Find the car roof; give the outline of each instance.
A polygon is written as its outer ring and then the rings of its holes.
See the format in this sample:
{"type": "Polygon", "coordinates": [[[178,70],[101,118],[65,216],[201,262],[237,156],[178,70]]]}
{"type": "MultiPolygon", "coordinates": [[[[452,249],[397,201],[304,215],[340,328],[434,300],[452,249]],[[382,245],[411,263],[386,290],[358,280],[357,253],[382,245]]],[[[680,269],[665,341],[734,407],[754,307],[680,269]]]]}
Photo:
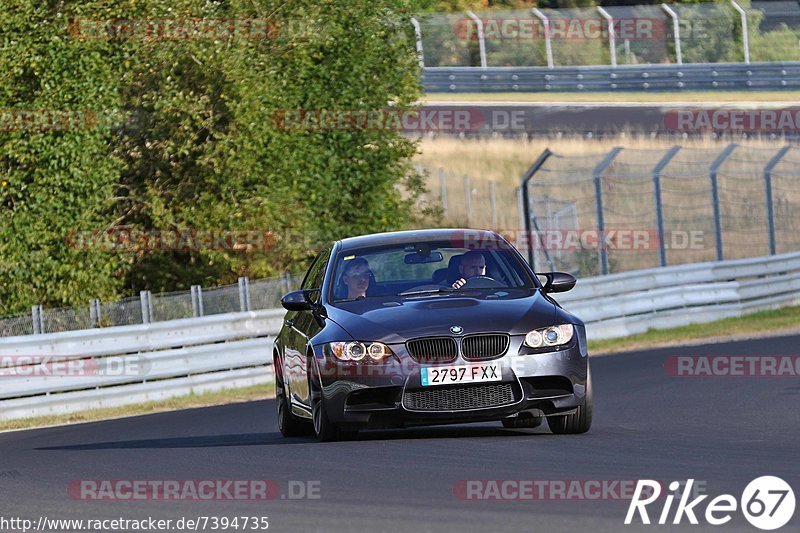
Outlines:
{"type": "Polygon", "coordinates": [[[441,229],[428,229],[412,230],[378,233],[347,238],[340,241],[340,251],[346,251],[363,248],[404,243],[435,241],[452,241],[454,245],[466,247],[468,243],[494,242],[502,238],[494,231],[474,229],[443,228],[441,229]]]}

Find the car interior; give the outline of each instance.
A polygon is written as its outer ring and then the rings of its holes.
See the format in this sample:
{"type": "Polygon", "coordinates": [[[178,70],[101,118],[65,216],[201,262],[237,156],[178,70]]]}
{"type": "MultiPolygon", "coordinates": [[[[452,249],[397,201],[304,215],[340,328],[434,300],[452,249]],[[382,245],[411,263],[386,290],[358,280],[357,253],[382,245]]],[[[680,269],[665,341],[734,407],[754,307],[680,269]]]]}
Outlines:
{"type": "MultiPolygon", "coordinates": [[[[417,287],[434,285],[449,286],[458,279],[462,277],[459,268],[459,263],[464,254],[450,256],[447,267],[437,269],[432,273],[430,281],[422,280],[412,280],[382,281],[377,278],[374,271],[370,272],[370,282],[366,293],[368,297],[394,295],[417,287]]],[[[485,275],[510,286],[517,284],[514,274],[506,273],[491,253],[485,253],[487,267],[485,275]]],[[[335,299],[347,299],[347,288],[340,277],[335,283],[334,294],[335,299]]]]}

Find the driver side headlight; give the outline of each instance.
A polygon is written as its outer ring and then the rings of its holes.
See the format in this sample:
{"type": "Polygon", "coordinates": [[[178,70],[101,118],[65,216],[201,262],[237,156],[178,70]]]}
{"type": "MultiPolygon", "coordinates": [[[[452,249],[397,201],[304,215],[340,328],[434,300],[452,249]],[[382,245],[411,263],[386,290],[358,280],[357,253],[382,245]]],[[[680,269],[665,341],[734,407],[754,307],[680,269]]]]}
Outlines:
{"type": "Polygon", "coordinates": [[[333,342],[329,344],[331,352],[339,361],[351,362],[378,363],[383,361],[392,355],[391,349],[385,344],[378,342],[356,342],[333,342]]]}
{"type": "Polygon", "coordinates": [[[554,326],[533,330],[527,333],[525,339],[524,344],[529,347],[534,349],[558,346],[566,344],[570,342],[574,335],[574,327],[570,324],[554,326]]]}

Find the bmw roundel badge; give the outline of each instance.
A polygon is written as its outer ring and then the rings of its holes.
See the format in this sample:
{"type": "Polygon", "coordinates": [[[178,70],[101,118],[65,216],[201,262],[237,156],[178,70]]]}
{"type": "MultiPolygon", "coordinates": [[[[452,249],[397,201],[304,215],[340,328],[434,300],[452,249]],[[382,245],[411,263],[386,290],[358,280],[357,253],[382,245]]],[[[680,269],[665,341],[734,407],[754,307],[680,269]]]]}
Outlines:
{"type": "Polygon", "coordinates": [[[450,327],[450,331],[454,334],[461,334],[463,331],[463,327],[456,325],[450,327]]]}

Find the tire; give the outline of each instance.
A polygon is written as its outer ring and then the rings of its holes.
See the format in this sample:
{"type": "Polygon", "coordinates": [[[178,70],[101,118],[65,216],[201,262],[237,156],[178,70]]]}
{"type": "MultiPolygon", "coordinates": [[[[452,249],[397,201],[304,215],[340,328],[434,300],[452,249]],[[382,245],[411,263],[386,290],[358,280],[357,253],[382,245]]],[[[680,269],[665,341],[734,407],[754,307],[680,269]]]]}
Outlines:
{"type": "MultiPolygon", "coordinates": [[[[311,397],[313,429],[315,435],[318,441],[323,442],[332,442],[342,439],[338,425],[331,422],[328,417],[323,396],[322,395],[321,386],[315,377],[311,376],[309,380],[309,388],[311,397]]],[[[309,364],[313,364],[310,360],[309,364]]]]}
{"type": "Polygon", "coordinates": [[[295,437],[304,435],[306,432],[305,424],[291,413],[291,410],[283,381],[279,375],[277,363],[279,359],[275,358],[276,366],[272,367],[276,369],[275,376],[276,399],[277,409],[278,428],[284,437],[295,437]]]}
{"type": "Polygon", "coordinates": [[[503,428],[534,428],[539,427],[542,423],[543,417],[526,416],[522,417],[518,416],[518,417],[506,419],[502,419],[503,428]]]}
{"type": "Polygon", "coordinates": [[[589,431],[592,423],[593,409],[593,404],[591,378],[591,373],[588,373],[587,378],[586,396],[584,400],[576,409],[574,413],[568,415],[548,417],[548,424],[553,434],[580,434],[589,431]]]}

